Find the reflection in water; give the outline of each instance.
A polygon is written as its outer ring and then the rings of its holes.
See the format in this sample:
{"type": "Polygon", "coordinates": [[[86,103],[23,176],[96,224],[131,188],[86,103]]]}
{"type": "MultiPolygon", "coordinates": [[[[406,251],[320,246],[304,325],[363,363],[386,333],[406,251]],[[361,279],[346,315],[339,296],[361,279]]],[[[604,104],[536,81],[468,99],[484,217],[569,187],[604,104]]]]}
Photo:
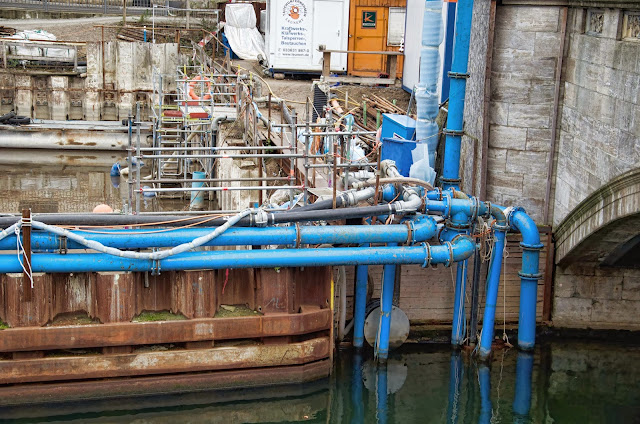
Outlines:
{"type": "Polygon", "coordinates": [[[108,399],[53,405],[33,405],[0,408],[0,417],[8,422],[34,422],[46,421],[88,423],[124,422],[208,423],[279,422],[348,423],[540,423],[545,422],[586,424],[607,422],[616,423],[638,422],[640,415],[640,391],[636,388],[640,375],[640,348],[592,343],[560,342],[540,345],[533,353],[518,352],[514,349],[496,352],[490,364],[478,363],[463,352],[451,352],[448,346],[428,347],[405,347],[393,352],[386,366],[377,367],[371,359],[371,352],[339,351],[332,378],[299,386],[274,387],[256,391],[251,390],[156,396],[128,399],[108,399]]]}

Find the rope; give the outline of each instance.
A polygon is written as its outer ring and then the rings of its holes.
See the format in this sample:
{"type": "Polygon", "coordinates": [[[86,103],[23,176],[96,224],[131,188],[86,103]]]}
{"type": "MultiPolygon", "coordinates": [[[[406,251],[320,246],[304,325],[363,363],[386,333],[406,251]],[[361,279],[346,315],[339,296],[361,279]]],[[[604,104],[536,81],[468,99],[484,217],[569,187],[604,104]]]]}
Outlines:
{"type": "MultiPolygon", "coordinates": [[[[17,257],[20,264],[24,272],[29,276],[30,284],[31,288],[34,289],[34,283],[32,273],[32,269],[30,261],[27,258],[25,254],[26,253],[20,237],[20,227],[16,226],[14,230],[16,235],[17,257]],[[28,267],[28,270],[21,259],[21,251],[23,254],[23,256],[28,267]]],[[[26,223],[30,224],[31,218],[23,218],[22,223],[26,223]]]]}
{"type": "Polygon", "coordinates": [[[505,343],[505,345],[511,348],[513,345],[509,341],[506,331],[506,261],[509,255],[507,248],[506,239],[506,233],[505,235],[505,242],[503,252],[503,333],[502,338],[505,343]]]}

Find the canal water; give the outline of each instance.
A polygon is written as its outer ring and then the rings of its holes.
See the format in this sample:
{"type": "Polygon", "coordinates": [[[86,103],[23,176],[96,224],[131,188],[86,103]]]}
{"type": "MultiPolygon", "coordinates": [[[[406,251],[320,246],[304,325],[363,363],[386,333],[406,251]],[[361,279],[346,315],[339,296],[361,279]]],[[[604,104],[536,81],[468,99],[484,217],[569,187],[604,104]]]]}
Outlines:
{"type": "Polygon", "coordinates": [[[446,345],[408,345],[393,354],[386,368],[377,368],[370,357],[355,354],[352,350],[338,351],[333,375],[328,379],[303,385],[244,390],[190,393],[134,398],[115,398],[48,405],[25,405],[0,408],[0,421],[11,423],[51,422],[96,423],[353,423],[640,423],[640,347],[609,343],[555,340],[541,343],[532,354],[519,352],[515,349],[496,351],[490,364],[484,365],[469,359],[467,354],[452,352],[446,345]]]}

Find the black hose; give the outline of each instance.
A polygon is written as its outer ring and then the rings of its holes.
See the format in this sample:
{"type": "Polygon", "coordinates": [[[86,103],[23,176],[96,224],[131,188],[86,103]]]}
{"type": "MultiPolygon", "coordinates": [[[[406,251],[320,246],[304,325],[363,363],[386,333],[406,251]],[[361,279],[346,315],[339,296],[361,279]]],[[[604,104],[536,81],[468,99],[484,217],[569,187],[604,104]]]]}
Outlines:
{"type": "MultiPolygon", "coordinates": [[[[153,224],[164,227],[178,227],[190,224],[197,226],[215,227],[223,224],[228,220],[224,218],[194,217],[190,218],[183,215],[131,215],[109,214],[34,214],[31,219],[51,225],[86,226],[153,224]]],[[[235,226],[247,226],[270,225],[282,223],[313,221],[327,221],[359,218],[396,213],[396,206],[392,204],[387,204],[376,206],[321,210],[304,210],[296,209],[284,212],[267,212],[267,222],[258,223],[254,215],[241,219],[235,226]]],[[[20,220],[20,216],[12,216],[8,217],[0,217],[0,228],[7,228],[20,220]]]]}

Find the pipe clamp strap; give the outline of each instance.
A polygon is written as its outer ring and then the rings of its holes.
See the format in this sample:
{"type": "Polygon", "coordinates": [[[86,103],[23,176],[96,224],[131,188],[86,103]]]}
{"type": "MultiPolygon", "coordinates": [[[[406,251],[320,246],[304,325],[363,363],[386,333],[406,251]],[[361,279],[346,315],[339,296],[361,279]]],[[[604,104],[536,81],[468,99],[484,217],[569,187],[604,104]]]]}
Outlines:
{"type": "Polygon", "coordinates": [[[473,202],[470,220],[472,222],[474,222],[478,219],[479,215],[480,207],[480,201],[478,197],[473,197],[473,202]]]}
{"type": "Polygon", "coordinates": [[[453,78],[462,79],[466,79],[470,77],[470,72],[464,73],[450,71],[447,73],[448,77],[453,78]]]}
{"type": "Polygon", "coordinates": [[[415,235],[416,230],[413,221],[407,220],[409,221],[405,221],[405,225],[407,226],[408,231],[408,235],[406,243],[409,244],[413,244],[416,242],[415,235]]]}
{"type": "Polygon", "coordinates": [[[300,223],[295,223],[296,236],[295,247],[296,248],[300,248],[301,244],[301,228],[299,224],[300,223]]]}
{"type": "Polygon", "coordinates": [[[425,251],[425,261],[422,266],[424,268],[428,267],[431,263],[432,259],[431,252],[431,246],[427,243],[422,243],[422,245],[425,251]]]}
{"type": "Polygon", "coordinates": [[[154,259],[153,261],[152,259],[152,264],[151,275],[154,276],[159,275],[161,274],[160,270],[161,270],[160,264],[160,260],[156,259],[154,259]]]}
{"type": "Polygon", "coordinates": [[[541,243],[533,244],[529,244],[524,242],[520,242],[520,246],[525,250],[531,250],[533,251],[540,250],[545,246],[541,243]]]}
{"type": "Polygon", "coordinates": [[[453,247],[451,242],[446,242],[446,244],[448,247],[450,256],[447,262],[444,266],[446,267],[450,267],[453,264],[454,260],[453,247]]]}
{"type": "Polygon", "coordinates": [[[525,278],[529,279],[538,280],[543,278],[543,274],[541,273],[529,274],[531,273],[525,273],[521,271],[517,273],[521,278],[525,278]]]}
{"type": "Polygon", "coordinates": [[[445,128],[442,131],[443,134],[448,135],[459,136],[463,136],[464,134],[464,130],[457,130],[445,128]]]}
{"type": "Polygon", "coordinates": [[[497,220],[493,225],[494,229],[498,231],[507,231],[511,228],[510,227],[508,224],[502,225],[497,223],[497,220]]]}
{"type": "Polygon", "coordinates": [[[62,254],[67,254],[68,252],[68,238],[65,236],[59,236],[59,253],[62,254]]]}

